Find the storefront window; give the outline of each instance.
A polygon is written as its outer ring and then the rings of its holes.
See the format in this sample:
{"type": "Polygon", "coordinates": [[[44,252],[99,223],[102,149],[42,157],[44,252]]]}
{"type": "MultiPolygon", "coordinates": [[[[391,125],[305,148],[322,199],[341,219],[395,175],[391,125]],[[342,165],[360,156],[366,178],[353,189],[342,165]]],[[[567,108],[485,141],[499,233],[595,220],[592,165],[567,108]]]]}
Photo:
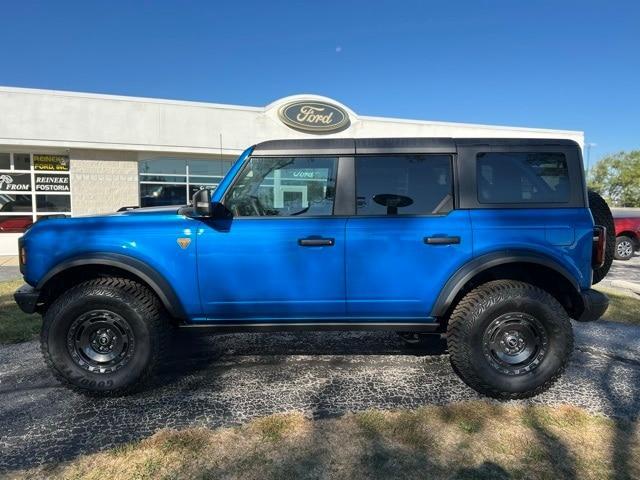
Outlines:
{"type": "Polygon", "coordinates": [[[186,160],[174,158],[155,158],[140,162],[139,172],[142,174],[180,174],[184,175],[186,171],[186,160]]]}
{"type": "Polygon", "coordinates": [[[140,188],[141,202],[141,206],[146,207],[172,205],[180,205],[185,204],[186,192],[186,184],[149,184],[141,183],[140,188]]]}
{"type": "Polygon", "coordinates": [[[36,206],[37,212],[68,212],[71,208],[69,195],[60,195],[47,194],[43,195],[36,195],[36,206]]]}
{"type": "Polygon", "coordinates": [[[68,156],[58,155],[22,153],[0,153],[0,233],[18,233],[22,232],[37,219],[52,215],[62,216],[71,215],[71,194],[69,170],[69,160],[68,156]]]}
{"type": "Polygon", "coordinates": [[[8,153],[1,153],[0,151],[0,169],[6,170],[10,169],[10,154],[8,153]]]}
{"type": "Polygon", "coordinates": [[[30,154],[19,153],[21,154],[14,154],[14,170],[31,170],[31,165],[30,154]]]}
{"type": "Polygon", "coordinates": [[[140,205],[144,207],[187,204],[193,193],[202,188],[214,189],[231,167],[233,160],[216,158],[206,159],[162,157],[157,157],[142,160],[139,165],[140,193],[140,205]]]}
{"type": "Polygon", "coordinates": [[[27,216],[14,216],[2,215],[0,212],[0,233],[19,233],[24,232],[25,229],[33,223],[33,219],[31,215],[27,216]]]}

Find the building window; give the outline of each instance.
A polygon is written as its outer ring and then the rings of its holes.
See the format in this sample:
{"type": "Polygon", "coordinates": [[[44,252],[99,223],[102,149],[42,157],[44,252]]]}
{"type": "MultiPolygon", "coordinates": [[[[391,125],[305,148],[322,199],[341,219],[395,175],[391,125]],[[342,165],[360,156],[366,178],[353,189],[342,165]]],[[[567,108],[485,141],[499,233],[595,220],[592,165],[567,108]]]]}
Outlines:
{"type": "Polygon", "coordinates": [[[31,224],[41,218],[53,216],[66,216],[71,215],[71,191],[69,171],[69,157],[62,155],[0,152],[0,233],[21,233],[31,224]]]}
{"type": "Polygon", "coordinates": [[[163,157],[156,157],[143,160],[139,163],[140,197],[140,206],[145,207],[171,205],[185,205],[195,192],[202,188],[215,189],[232,165],[233,159],[228,160],[217,158],[205,159],[201,158],[163,157]]]}

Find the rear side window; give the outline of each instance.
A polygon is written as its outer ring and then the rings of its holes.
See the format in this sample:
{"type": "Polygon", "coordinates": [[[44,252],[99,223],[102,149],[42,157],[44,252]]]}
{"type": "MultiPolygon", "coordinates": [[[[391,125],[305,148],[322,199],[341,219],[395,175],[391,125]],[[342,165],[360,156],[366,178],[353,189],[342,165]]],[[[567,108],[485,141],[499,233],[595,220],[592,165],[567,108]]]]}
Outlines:
{"type": "Polygon", "coordinates": [[[448,212],[452,207],[451,157],[447,155],[395,155],[391,156],[360,156],[355,159],[356,174],[357,215],[424,215],[448,212]]]}
{"type": "Polygon", "coordinates": [[[476,170],[478,201],[485,204],[540,203],[567,203],[570,199],[570,186],[567,162],[564,154],[539,152],[535,153],[505,152],[478,153],[476,160],[476,170]]]}

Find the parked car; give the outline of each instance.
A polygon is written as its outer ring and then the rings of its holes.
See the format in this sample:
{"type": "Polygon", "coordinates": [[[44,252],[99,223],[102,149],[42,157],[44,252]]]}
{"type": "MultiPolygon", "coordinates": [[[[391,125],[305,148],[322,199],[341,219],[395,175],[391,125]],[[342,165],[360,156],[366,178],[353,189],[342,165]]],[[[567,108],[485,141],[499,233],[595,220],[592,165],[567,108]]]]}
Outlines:
{"type": "Polygon", "coordinates": [[[623,215],[616,213],[614,217],[616,239],[615,250],[615,259],[620,260],[628,260],[633,257],[635,251],[640,250],[640,215],[633,216],[631,215],[623,215]]]}
{"type": "Polygon", "coordinates": [[[143,208],[102,216],[50,220],[36,223],[19,241],[20,267],[27,284],[14,294],[24,312],[40,312],[44,318],[41,339],[44,358],[59,381],[77,391],[95,395],[116,395],[136,389],[148,378],[165,350],[172,329],[181,326],[207,326],[215,331],[376,330],[446,335],[452,367],[469,386],[486,395],[501,398],[525,398],[542,392],[557,380],[567,365],[574,344],[570,319],[594,321],[607,309],[608,298],[590,287],[605,276],[613,258],[603,226],[613,235],[611,211],[600,197],[585,190],[580,146],[567,140],[404,138],[400,139],[332,139],[268,141],[246,149],[215,191],[201,190],[195,193],[192,206],[143,208]]]}

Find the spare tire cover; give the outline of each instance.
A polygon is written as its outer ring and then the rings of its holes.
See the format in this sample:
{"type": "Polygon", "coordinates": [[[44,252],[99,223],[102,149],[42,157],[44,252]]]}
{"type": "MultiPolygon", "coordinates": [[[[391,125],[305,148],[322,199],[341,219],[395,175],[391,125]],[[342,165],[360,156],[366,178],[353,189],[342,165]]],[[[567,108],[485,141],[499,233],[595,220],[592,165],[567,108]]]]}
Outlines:
{"type": "Polygon", "coordinates": [[[607,233],[605,256],[605,260],[602,267],[593,269],[593,284],[600,282],[607,274],[610,269],[614,257],[616,236],[615,235],[615,227],[613,217],[610,209],[605,200],[595,191],[589,190],[588,193],[589,207],[593,217],[595,225],[605,226],[607,233]]]}

